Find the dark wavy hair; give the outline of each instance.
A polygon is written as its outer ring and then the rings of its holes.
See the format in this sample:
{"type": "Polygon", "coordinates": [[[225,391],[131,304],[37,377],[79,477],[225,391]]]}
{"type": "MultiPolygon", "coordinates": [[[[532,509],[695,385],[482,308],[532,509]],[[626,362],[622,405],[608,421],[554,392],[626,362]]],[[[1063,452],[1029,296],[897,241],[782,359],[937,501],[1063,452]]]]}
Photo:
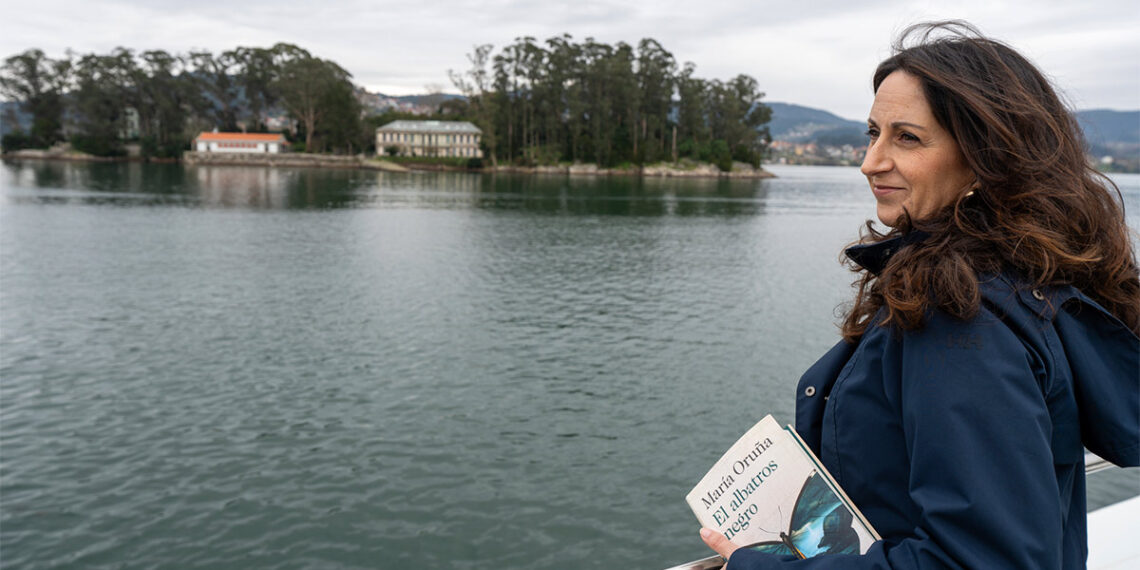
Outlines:
{"type": "Polygon", "coordinates": [[[978,275],[1012,271],[1034,286],[1073,285],[1105,307],[1140,335],[1140,279],[1118,187],[1094,169],[1086,159],[1083,135],[1077,121],[1048,80],[1032,63],[1006,44],[986,38],[966,22],[954,21],[914,25],[905,30],[894,44],[893,55],[878,66],[872,79],[875,92],[886,77],[899,70],[918,78],[937,122],[951,134],[978,180],[976,190],[924,219],[912,219],[905,213],[890,233],[877,232],[869,220],[859,242],[871,243],[916,230],[927,232],[931,237],[899,250],[878,275],[853,266],[858,273],[856,297],[842,324],[843,337],[853,343],[874,323],[906,329],[921,328],[929,311],[936,308],[962,320],[974,317],[980,304],[978,275]]]}

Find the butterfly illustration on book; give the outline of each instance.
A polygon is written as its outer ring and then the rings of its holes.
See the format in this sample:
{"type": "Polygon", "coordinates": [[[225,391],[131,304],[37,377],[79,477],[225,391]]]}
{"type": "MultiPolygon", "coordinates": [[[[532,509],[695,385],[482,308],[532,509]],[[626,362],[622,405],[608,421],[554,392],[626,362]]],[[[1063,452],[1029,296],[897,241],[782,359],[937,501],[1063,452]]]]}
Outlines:
{"type": "Polygon", "coordinates": [[[817,471],[813,470],[806,479],[794,506],[788,530],[779,532],[780,540],[755,543],[745,547],[774,554],[793,555],[801,559],[823,554],[857,554],[861,551],[859,537],[852,525],[853,519],[851,512],[846,508],[817,471]]]}

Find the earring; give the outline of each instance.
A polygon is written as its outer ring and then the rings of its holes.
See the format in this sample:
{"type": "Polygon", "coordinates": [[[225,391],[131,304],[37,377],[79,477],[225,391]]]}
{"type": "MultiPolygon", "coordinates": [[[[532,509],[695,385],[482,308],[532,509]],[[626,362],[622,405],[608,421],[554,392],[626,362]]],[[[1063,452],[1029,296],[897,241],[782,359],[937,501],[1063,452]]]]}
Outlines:
{"type": "Polygon", "coordinates": [[[968,191],[965,193],[964,197],[968,198],[974,194],[976,190],[980,189],[980,181],[975,180],[968,191]]]}

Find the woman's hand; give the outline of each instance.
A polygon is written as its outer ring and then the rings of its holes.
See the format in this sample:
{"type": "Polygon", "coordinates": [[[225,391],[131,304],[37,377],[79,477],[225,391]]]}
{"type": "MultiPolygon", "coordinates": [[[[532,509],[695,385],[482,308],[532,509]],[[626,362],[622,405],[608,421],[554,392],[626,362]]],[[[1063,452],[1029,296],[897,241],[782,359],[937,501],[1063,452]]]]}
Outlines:
{"type": "Polygon", "coordinates": [[[741,547],[730,541],[722,534],[711,529],[705,528],[700,529],[700,535],[702,539],[708,546],[719,554],[727,561],[735,550],[741,547]]]}

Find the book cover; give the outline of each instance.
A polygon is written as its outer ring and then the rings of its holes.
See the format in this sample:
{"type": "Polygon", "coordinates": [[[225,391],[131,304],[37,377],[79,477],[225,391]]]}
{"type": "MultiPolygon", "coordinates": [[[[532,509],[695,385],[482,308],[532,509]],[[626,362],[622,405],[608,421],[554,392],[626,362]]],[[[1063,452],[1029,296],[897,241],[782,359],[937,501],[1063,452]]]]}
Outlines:
{"type": "Polygon", "coordinates": [[[803,558],[836,553],[862,554],[880,537],[870,525],[791,426],[783,427],[769,414],[742,436],[716,463],[686,497],[687,502],[703,526],[719,531],[735,543],[750,548],[778,554],[790,554],[803,558]]]}

